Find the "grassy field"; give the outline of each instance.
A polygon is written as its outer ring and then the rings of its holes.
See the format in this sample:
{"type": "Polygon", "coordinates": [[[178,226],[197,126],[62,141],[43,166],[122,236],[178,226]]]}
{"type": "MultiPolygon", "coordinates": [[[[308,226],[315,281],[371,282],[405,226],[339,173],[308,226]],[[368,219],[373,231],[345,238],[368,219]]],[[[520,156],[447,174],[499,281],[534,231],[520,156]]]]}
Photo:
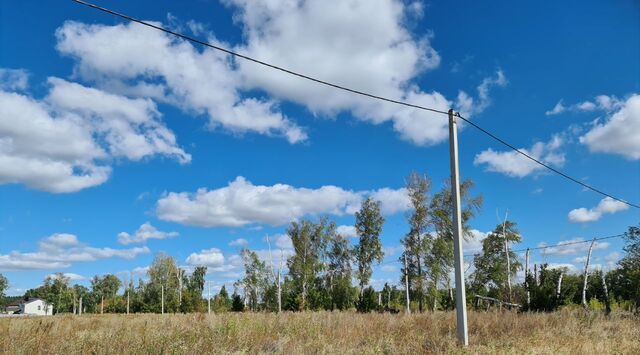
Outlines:
{"type": "Polygon", "coordinates": [[[254,313],[209,315],[197,314],[181,315],[112,315],[60,316],[32,318],[0,318],[0,349],[6,354],[64,354],[87,353],[109,354],[126,353],[144,354],[149,353],[287,353],[291,354],[308,353],[390,353],[480,353],[583,354],[640,354],[640,318],[618,314],[607,317],[598,314],[586,315],[579,311],[548,314],[469,313],[471,346],[465,349],[456,346],[454,313],[429,313],[421,315],[364,314],[319,312],[272,314],[254,313]]]}

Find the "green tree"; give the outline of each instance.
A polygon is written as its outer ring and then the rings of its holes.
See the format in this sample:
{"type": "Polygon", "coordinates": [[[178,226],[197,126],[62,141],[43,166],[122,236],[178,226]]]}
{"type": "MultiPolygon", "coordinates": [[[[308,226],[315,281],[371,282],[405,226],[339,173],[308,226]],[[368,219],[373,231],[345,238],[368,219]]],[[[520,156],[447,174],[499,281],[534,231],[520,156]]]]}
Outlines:
{"type": "Polygon", "coordinates": [[[232,305],[231,310],[234,312],[243,312],[245,307],[244,308],[244,303],[242,297],[236,293],[234,293],[232,297],[232,305]]]}
{"type": "Polygon", "coordinates": [[[268,276],[268,272],[266,267],[265,262],[261,261],[256,253],[247,249],[243,249],[240,254],[244,262],[245,274],[244,278],[237,283],[244,288],[245,296],[248,302],[249,309],[253,311],[259,310],[264,299],[266,291],[270,284],[268,276]]]}
{"type": "Polygon", "coordinates": [[[359,282],[361,296],[365,287],[369,282],[372,274],[372,264],[374,261],[381,262],[384,255],[380,238],[384,222],[384,218],[381,214],[380,209],[380,202],[368,197],[362,204],[361,209],[354,214],[356,219],[355,228],[359,238],[359,243],[355,246],[354,253],[358,268],[356,272],[356,277],[359,282]]]}
{"type": "Polygon", "coordinates": [[[301,311],[315,305],[309,301],[310,295],[316,293],[315,290],[319,285],[317,281],[320,274],[325,268],[324,262],[328,240],[328,230],[332,229],[327,224],[326,219],[322,219],[318,224],[307,220],[303,220],[299,222],[292,222],[286,231],[292,242],[294,254],[288,258],[287,263],[289,270],[289,275],[290,283],[287,291],[289,296],[295,298],[295,303],[301,311]]]}
{"type": "Polygon", "coordinates": [[[175,259],[163,253],[157,253],[147,272],[148,278],[148,282],[143,284],[144,293],[142,302],[144,305],[143,311],[150,312],[160,313],[162,309],[162,296],[164,293],[164,312],[174,312],[178,311],[179,299],[178,301],[179,287],[178,280],[176,276],[178,269],[175,259]]]}
{"type": "Polygon", "coordinates": [[[92,292],[97,306],[102,313],[104,303],[104,310],[107,312],[111,312],[115,311],[117,301],[116,298],[117,292],[123,283],[114,275],[109,274],[101,276],[94,276],[91,282],[92,292]]]}
{"type": "MultiPolygon", "coordinates": [[[[425,264],[430,281],[430,294],[433,300],[432,305],[435,310],[438,303],[445,304],[453,304],[453,294],[450,277],[454,262],[453,245],[454,228],[453,223],[453,201],[450,180],[447,180],[441,191],[435,194],[430,204],[430,222],[435,230],[427,246],[425,264]],[[446,285],[448,301],[441,300],[442,293],[437,291],[441,283],[446,285]]],[[[468,240],[473,238],[469,222],[480,210],[483,200],[481,196],[470,194],[474,184],[472,180],[465,180],[460,185],[462,226],[464,239],[468,240]]]]}
{"type": "Polygon", "coordinates": [[[7,289],[9,285],[8,280],[4,275],[0,274],[0,301],[3,306],[4,306],[5,302],[4,303],[5,297],[5,292],[7,289]]]}
{"type": "Polygon", "coordinates": [[[625,296],[634,304],[636,313],[640,311],[640,225],[638,226],[631,226],[625,234],[624,237],[626,243],[623,249],[626,254],[619,262],[621,272],[628,281],[628,291],[625,296]]]}
{"type": "Polygon", "coordinates": [[[192,273],[192,274],[187,285],[188,290],[202,293],[201,292],[204,290],[205,281],[205,277],[207,272],[207,266],[197,266],[192,273]]]}
{"type": "MultiPolygon", "coordinates": [[[[478,292],[488,287],[491,296],[501,299],[507,299],[508,295],[507,284],[507,262],[504,244],[505,238],[511,243],[517,243],[521,241],[521,237],[514,222],[507,220],[504,224],[504,235],[503,232],[503,224],[499,224],[483,241],[482,254],[478,255],[474,257],[474,264],[476,269],[472,277],[474,285],[474,289],[478,292]]],[[[515,276],[517,271],[521,266],[516,254],[509,248],[510,264],[511,268],[509,272],[512,278],[515,276]]]]}
{"type": "Polygon", "coordinates": [[[430,188],[430,179],[426,176],[421,175],[413,171],[407,179],[406,188],[412,207],[412,212],[408,215],[409,231],[401,241],[404,246],[404,251],[399,260],[404,264],[406,256],[406,267],[402,267],[402,282],[404,282],[404,275],[408,275],[409,289],[413,296],[418,302],[419,311],[423,312],[424,288],[423,262],[425,261],[425,254],[429,246],[430,238],[427,232],[430,224],[429,219],[429,213],[428,192],[430,188]]]}
{"type": "Polygon", "coordinates": [[[336,228],[332,228],[332,230],[329,234],[330,238],[330,244],[327,256],[328,262],[328,269],[326,275],[326,281],[328,285],[330,300],[330,304],[328,308],[332,310],[336,308],[340,310],[345,310],[351,307],[353,303],[352,292],[353,288],[351,284],[352,273],[351,264],[351,255],[350,246],[348,240],[341,235],[334,232],[336,228]]]}

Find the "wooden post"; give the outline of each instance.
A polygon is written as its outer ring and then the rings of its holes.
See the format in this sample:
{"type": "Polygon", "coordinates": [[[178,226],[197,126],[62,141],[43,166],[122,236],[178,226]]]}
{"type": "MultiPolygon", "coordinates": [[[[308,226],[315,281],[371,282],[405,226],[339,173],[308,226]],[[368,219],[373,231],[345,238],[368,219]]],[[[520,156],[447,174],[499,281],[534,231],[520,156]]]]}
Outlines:
{"type": "Polygon", "coordinates": [[[530,293],[528,281],[529,265],[529,252],[530,252],[529,248],[527,248],[525,256],[525,265],[526,263],[525,270],[525,286],[526,292],[527,310],[529,309],[530,305],[530,293]]]}
{"type": "Polygon", "coordinates": [[[588,307],[586,299],[586,293],[588,277],[588,269],[592,252],[593,247],[595,242],[595,238],[594,238],[591,243],[589,249],[586,262],[585,264],[584,277],[582,295],[582,304],[586,311],[587,309],[588,311],[588,307]]]}
{"type": "Polygon", "coordinates": [[[408,268],[406,252],[405,252],[404,256],[405,274],[405,283],[406,303],[406,313],[409,314],[411,313],[410,308],[410,298],[409,291],[408,272],[408,268]]]}
{"type": "Polygon", "coordinates": [[[601,270],[601,277],[604,294],[605,300],[605,314],[608,315],[611,313],[611,307],[610,302],[607,285],[606,283],[605,274],[604,270],[601,270]]]}

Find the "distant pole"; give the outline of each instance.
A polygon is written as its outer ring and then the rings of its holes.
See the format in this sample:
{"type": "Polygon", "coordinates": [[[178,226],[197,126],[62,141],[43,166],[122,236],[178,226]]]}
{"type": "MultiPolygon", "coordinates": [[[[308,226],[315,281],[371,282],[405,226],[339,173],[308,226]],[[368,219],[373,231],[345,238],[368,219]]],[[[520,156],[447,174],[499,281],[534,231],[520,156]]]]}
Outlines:
{"type": "Polygon", "coordinates": [[[208,303],[208,314],[212,313],[211,312],[211,286],[210,281],[207,281],[208,289],[208,299],[207,297],[208,303]]]}
{"type": "Polygon", "coordinates": [[[410,301],[409,288],[408,275],[408,271],[407,256],[405,251],[404,255],[405,275],[405,283],[406,303],[406,313],[409,314],[411,313],[410,308],[410,301]]]}
{"type": "Polygon", "coordinates": [[[101,314],[105,313],[104,312],[104,295],[101,295],[101,314]]]}
{"type": "Polygon", "coordinates": [[[165,284],[161,285],[161,314],[164,314],[164,285],[165,284]]]}
{"type": "Polygon", "coordinates": [[[79,300],[79,305],[78,314],[81,315],[82,315],[83,308],[82,301],[82,297],[80,297],[79,300]]]}
{"type": "Polygon", "coordinates": [[[529,252],[530,252],[529,248],[527,248],[525,256],[525,284],[527,299],[527,309],[529,309],[530,305],[530,293],[528,281],[529,263],[529,252]]]}
{"type": "Polygon", "coordinates": [[[468,332],[466,302],[466,297],[464,273],[463,267],[462,230],[461,205],[458,158],[458,147],[456,115],[451,108],[448,113],[449,117],[449,134],[450,156],[452,199],[453,197],[454,246],[456,297],[457,329],[458,340],[465,346],[468,346],[468,332]]]}
{"type": "Polygon", "coordinates": [[[512,303],[512,290],[511,283],[510,260],[510,256],[507,236],[506,233],[506,223],[508,214],[508,210],[505,214],[505,216],[503,224],[503,229],[504,245],[507,264],[507,275],[508,295],[509,303],[512,303]]]}
{"type": "Polygon", "coordinates": [[[588,269],[592,252],[593,247],[595,242],[595,238],[594,238],[591,243],[589,249],[586,262],[585,264],[584,277],[583,283],[582,298],[582,304],[585,309],[585,310],[589,308],[588,307],[586,299],[586,293],[588,277],[588,269]]]}

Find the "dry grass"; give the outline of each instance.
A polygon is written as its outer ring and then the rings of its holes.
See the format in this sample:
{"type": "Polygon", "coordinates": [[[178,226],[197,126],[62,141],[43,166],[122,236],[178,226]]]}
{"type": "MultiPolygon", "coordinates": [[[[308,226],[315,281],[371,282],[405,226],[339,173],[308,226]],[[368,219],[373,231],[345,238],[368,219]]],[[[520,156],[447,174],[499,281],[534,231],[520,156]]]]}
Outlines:
{"type": "Polygon", "coordinates": [[[312,312],[304,313],[267,314],[171,315],[89,315],[80,317],[62,316],[31,318],[0,318],[0,350],[10,354],[65,354],[88,353],[108,354],[131,353],[137,354],[158,353],[198,354],[211,353],[336,353],[340,354],[383,353],[397,354],[408,353],[480,353],[579,354],[640,354],[640,319],[619,314],[607,318],[600,315],[587,315],[577,311],[549,314],[469,313],[471,346],[465,349],[456,346],[454,316],[452,312],[408,316],[404,315],[312,312]]]}

